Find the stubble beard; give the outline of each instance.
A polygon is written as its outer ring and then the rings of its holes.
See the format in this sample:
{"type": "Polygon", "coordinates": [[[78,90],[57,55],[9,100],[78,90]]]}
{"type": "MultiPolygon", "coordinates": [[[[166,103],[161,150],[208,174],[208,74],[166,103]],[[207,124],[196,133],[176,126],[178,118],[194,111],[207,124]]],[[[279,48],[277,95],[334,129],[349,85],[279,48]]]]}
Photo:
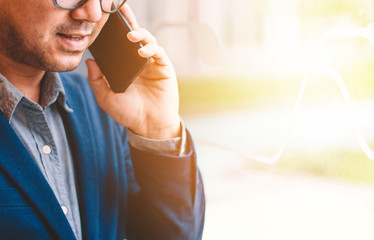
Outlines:
{"type": "Polygon", "coordinates": [[[22,38],[20,33],[12,25],[8,25],[5,31],[6,39],[5,36],[2,36],[4,49],[6,51],[6,55],[11,58],[14,62],[23,64],[31,66],[42,70],[49,71],[51,70],[50,63],[45,61],[45,48],[32,48],[30,43],[28,39],[22,38]]]}
{"type": "MultiPolygon", "coordinates": [[[[3,22],[0,17],[0,34],[0,51],[5,51],[6,55],[14,62],[19,63],[36,68],[41,70],[55,72],[71,71],[78,67],[81,60],[67,63],[60,61],[48,53],[48,42],[42,42],[44,37],[35,36],[32,40],[22,35],[21,31],[18,31],[16,26],[12,25],[11,22],[3,22]],[[38,42],[38,38],[40,39],[40,43],[35,46],[32,42],[38,42]]],[[[70,24],[66,24],[56,27],[55,33],[65,29],[79,29],[82,25],[88,28],[94,28],[88,23],[74,22],[70,24]]],[[[82,56],[84,54],[80,52],[73,52],[65,54],[82,56]]],[[[57,36],[56,34],[52,35],[53,37],[57,36]]]]}

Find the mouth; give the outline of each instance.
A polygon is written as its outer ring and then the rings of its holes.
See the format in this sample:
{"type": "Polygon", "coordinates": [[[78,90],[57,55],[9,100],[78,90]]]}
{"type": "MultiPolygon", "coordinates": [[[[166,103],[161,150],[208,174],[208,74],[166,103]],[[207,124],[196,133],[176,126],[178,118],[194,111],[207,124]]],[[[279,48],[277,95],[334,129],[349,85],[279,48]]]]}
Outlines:
{"type": "Polygon", "coordinates": [[[77,41],[81,40],[86,37],[87,37],[91,34],[71,34],[57,33],[58,36],[72,40],[77,41]]]}
{"type": "Polygon", "coordinates": [[[82,39],[84,36],[76,35],[67,35],[65,34],[59,33],[56,35],[62,36],[60,37],[66,38],[68,39],[77,41],[82,39]]]}
{"type": "Polygon", "coordinates": [[[75,52],[84,51],[88,46],[90,33],[60,33],[57,33],[58,38],[59,36],[61,46],[66,50],[64,51],[70,51],[75,52]]]}

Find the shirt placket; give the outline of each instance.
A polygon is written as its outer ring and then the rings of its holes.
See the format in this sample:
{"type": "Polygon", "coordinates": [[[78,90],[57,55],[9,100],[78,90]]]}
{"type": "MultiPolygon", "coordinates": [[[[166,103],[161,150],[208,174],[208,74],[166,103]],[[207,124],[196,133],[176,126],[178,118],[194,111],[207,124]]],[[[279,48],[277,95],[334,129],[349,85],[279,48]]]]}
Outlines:
{"type": "Polygon", "coordinates": [[[37,110],[37,112],[35,108],[29,110],[33,111],[34,116],[29,123],[29,129],[33,136],[34,142],[40,156],[38,165],[42,166],[43,174],[46,178],[54,193],[60,205],[62,210],[70,223],[72,219],[72,217],[70,213],[70,209],[67,190],[63,181],[64,177],[63,176],[62,162],[61,164],[58,153],[56,144],[53,138],[51,130],[49,126],[45,115],[41,107],[37,106],[41,108],[37,110]]]}

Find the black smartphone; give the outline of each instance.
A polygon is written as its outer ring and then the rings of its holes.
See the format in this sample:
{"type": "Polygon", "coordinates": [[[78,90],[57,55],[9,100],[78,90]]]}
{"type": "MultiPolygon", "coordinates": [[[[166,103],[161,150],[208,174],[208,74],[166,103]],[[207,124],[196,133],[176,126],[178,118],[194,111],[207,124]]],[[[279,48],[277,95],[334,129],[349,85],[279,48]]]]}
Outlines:
{"type": "Polygon", "coordinates": [[[132,29],[129,23],[120,11],[119,11],[110,15],[108,21],[106,22],[97,38],[89,48],[92,55],[99,66],[102,72],[105,76],[112,90],[117,93],[124,92],[142,70],[148,63],[149,59],[140,57],[137,50],[142,47],[142,43],[133,43],[128,40],[127,35],[132,29]]]}

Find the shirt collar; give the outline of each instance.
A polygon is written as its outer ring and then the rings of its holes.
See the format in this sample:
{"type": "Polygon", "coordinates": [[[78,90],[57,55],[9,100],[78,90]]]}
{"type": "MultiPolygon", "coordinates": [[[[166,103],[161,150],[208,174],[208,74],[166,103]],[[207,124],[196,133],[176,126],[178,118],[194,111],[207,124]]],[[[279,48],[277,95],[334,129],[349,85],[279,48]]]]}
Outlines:
{"type": "MultiPolygon", "coordinates": [[[[40,102],[47,107],[57,101],[60,106],[67,112],[73,112],[73,110],[67,105],[66,100],[66,96],[65,91],[62,84],[61,79],[58,73],[46,72],[42,79],[41,86],[41,97],[40,102]]],[[[7,119],[9,121],[22,98],[26,98],[23,93],[7,80],[4,76],[0,74],[0,111],[2,111],[4,115],[7,119]]]]}

